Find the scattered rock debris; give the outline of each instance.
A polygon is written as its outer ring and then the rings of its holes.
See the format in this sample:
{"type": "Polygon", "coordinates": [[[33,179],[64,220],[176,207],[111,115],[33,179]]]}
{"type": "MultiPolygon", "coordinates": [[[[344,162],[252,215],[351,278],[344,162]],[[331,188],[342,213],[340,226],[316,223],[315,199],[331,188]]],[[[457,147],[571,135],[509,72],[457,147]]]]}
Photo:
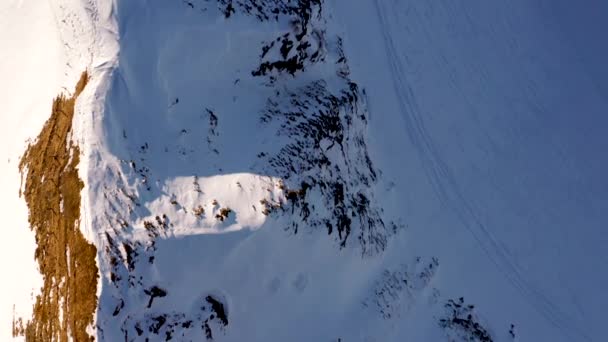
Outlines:
{"type": "Polygon", "coordinates": [[[87,327],[92,324],[97,306],[97,290],[98,270],[96,264],[97,249],[85,239],[79,228],[82,181],[78,178],[78,168],[80,153],[79,147],[70,142],[70,138],[76,100],[87,84],[89,76],[85,71],[81,76],[72,96],[60,95],[53,101],[51,115],[44,125],[35,142],[29,145],[19,164],[24,184],[23,194],[29,209],[29,224],[35,234],[37,245],[35,257],[43,278],[41,293],[36,298],[31,319],[26,324],[24,329],[14,329],[14,333],[25,336],[26,341],[87,341],[91,338],[87,332],[87,327]],[[57,278],[65,280],[57,282],[57,278]]]}

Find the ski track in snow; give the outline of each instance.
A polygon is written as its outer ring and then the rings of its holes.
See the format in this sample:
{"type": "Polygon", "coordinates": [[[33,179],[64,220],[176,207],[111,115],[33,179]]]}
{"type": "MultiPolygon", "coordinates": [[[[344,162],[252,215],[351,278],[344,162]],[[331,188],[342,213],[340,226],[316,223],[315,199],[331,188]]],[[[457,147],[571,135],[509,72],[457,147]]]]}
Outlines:
{"type": "Polygon", "coordinates": [[[544,316],[550,323],[572,338],[581,338],[587,341],[592,341],[585,331],[573,322],[573,319],[548,298],[527,279],[516,262],[511,259],[502,244],[498,243],[493,234],[487,229],[460,190],[451,172],[436,147],[431,135],[427,130],[411,88],[407,83],[402,62],[389,29],[391,24],[387,18],[387,11],[384,6],[379,0],[373,0],[382,32],[388,58],[389,66],[392,72],[393,85],[403,117],[406,123],[405,127],[412,144],[416,148],[421,159],[426,173],[441,203],[452,209],[476,241],[479,246],[492,262],[534,309],[544,316]]]}

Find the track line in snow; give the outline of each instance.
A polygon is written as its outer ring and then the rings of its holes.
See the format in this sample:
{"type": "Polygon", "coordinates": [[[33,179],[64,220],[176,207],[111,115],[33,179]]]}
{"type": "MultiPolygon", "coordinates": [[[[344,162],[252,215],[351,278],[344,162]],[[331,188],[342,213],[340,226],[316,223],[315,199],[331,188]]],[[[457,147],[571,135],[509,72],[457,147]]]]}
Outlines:
{"type": "Polygon", "coordinates": [[[426,127],[412,89],[405,79],[405,72],[394,42],[388,29],[390,25],[386,16],[386,12],[378,0],[374,0],[374,4],[381,29],[388,59],[388,64],[391,70],[393,85],[402,114],[405,120],[407,133],[413,145],[417,150],[428,178],[441,203],[454,211],[461,222],[472,235],[481,249],[497,268],[518,291],[532,307],[562,332],[570,337],[591,341],[590,337],[585,333],[583,329],[574,323],[572,318],[562,311],[533,284],[524,277],[523,273],[517,263],[510,258],[508,252],[496,238],[485,226],[460,190],[451,171],[443,159],[426,127]]]}

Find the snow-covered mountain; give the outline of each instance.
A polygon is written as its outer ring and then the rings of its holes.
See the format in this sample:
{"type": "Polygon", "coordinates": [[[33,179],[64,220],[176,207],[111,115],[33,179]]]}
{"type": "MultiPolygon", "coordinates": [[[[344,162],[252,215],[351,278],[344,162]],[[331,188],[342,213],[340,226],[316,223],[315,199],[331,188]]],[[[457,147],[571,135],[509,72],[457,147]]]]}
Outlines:
{"type": "Polygon", "coordinates": [[[608,51],[602,42],[608,6],[594,1],[576,5],[562,1],[222,0],[53,0],[42,4],[9,0],[0,6],[0,74],[5,75],[2,120],[5,161],[2,202],[10,231],[0,247],[5,276],[0,297],[0,337],[30,340],[185,341],[603,341],[607,282],[608,164],[605,157],[608,98],[608,51]]]}

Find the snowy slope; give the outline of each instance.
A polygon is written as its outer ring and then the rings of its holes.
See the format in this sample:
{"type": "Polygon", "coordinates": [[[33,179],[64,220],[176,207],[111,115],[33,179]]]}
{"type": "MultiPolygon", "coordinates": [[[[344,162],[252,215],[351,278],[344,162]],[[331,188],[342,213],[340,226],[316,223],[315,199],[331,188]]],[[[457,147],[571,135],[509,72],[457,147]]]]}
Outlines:
{"type": "MultiPolygon", "coordinates": [[[[370,4],[360,3],[356,10],[362,13],[374,13],[372,24],[362,29],[356,19],[345,17],[348,50],[358,65],[386,64],[388,69],[374,73],[357,73],[355,79],[367,85],[372,113],[379,111],[384,115],[372,117],[370,129],[376,132],[376,148],[395,151],[391,158],[379,163],[386,176],[399,180],[396,190],[406,202],[394,201],[407,207],[413,239],[426,248],[430,246],[442,262],[441,277],[444,291],[470,299],[493,322],[514,322],[522,340],[604,340],[601,321],[608,296],[602,290],[606,285],[605,258],[606,190],[605,133],[607,98],[601,91],[607,81],[598,77],[605,68],[579,55],[605,54],[592,39],[598,33],[581,28],[606,25],[597,20],[583,24],[580,12],[593,12],[600,17],[606,17],[599,4],[580,10],[525,1],[456,3],[431,5],[414,2],[400,4],[378,1],[370,4]],[[574,45],[570,35],[574,32],[578,39],[574,45]]],[[[353,8],[344,4],[340,9],[345,11],[353,8]]]]}
{"type": "MultiPolygon", "coordinates": [[[[235,4],[234,14],[229,4],[185,3],[173,4],[119,3],[117,9],[121,45],[118,66],[113,73],[104,114],[100,119],[100,150],[92,154],[89,182],[98,186],[91,194],[93,224],[100,235],[103,280],[98,325],[100,339],[163,337],[197,340],[202,335],[230,340],[292,338],[295,325],[303,324],[324,327],[300,333],[303,341],[369,333],[349,329],[350,322],[341,317],[344,309],[364,317],[376,309],[362,311],[362,303],[371,296],[375,276],[384,270],[377,259],[400,227],[376,205],[375,189],[380,180],[367,152],[365,142],[367,111],[364,93],[348,79],[348,66],[339,37],[326,29],[325,9],[314,1],[288,4],[268,2],[249,13],[244,5],[235,4]],[[226,311],[226,318],[209,305],[214,301],[226,311]],[[159,35],[149,35],[149,27],[163,26],[159,35]],[[272,322],[285,321],[281,328],[272,322]]],[[[415,267],[414,258],[404,259],[415,267]]]]}
{"type": "MultiPolygon", "coordinates": [[[[180,340],[257,341],[603,341],[603,308],[608,302],[604,227],[608,213],[604,128],[607,103],[603,44],[585,42],[605,28],[600,3],[574,11],[565,4],[542,1],[469,1],[465,2],[302,0],[149,0],[87,1],[51,1],[49,7],[10,3],[1,18],[41,17],[30,37],[14,18],[0,33],[13,52],[0,54],[2,73],[11,73],[24,84],[4,92],[10,115],[1,116],[6,132],[24,131],[7,139],[8,158],[19,158],[25,138],[35,136],[59,87],[70,88],[84,68],[93,76],[78,101],[74,137],[82,150],[80,174],[84,182],[81,231],[98,247],[99,307],[91,332],[100,341],[180,340]],[[22,96],[32,79],[44,72],[46,82],[37,82],[33,100],[22,96]],[[36,44],[43,32],[56,32],[42,47],[36,44]],[[54,50],[43,65],[34,56],[54,50]],[[31,69],[31,76],[21,74],[18,67],[31,69]],[[33,58],[19,61],[17,52],[33,58]]],[[[15,292],[19,315],[26,316],[33,277],[25,291],[20,287],[3,291],[1,320],[10,323],[15,292]]],[[[21,245],[19,260],[30,260],[34,250],[24,227],[14,227],[21,245]]],[[[2,201],[21,214],[12,224],[26,225],[26,207],[13,194],[2,201]]],[[[9,162],[4,181],[7,189],[18,182],[16,166],[9,162]]]]}

